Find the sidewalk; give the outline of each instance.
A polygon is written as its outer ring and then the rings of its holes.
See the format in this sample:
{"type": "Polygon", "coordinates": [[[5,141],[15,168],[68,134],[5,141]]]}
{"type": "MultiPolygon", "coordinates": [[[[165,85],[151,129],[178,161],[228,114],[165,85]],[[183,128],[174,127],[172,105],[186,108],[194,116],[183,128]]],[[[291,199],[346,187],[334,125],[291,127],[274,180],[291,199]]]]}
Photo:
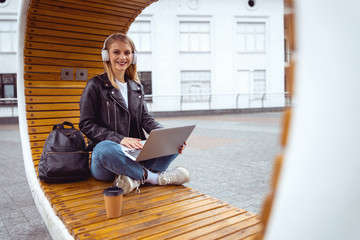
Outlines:
{"type": "MultiPolygon", "coordinates": [[[[263,200],[269,189],[269,182],[275,156],[281,151],[279,144],[279,136],[281,129],[282,112],[272,112],[268,113],[260,113],[225,115],[169,118],[157,118],[161,123],[168,127],[190,124],[198,125],[189,139],[184,153],[177,158],[170,168],[179,165],[188,168],[191,176],[191,182],[186,185],[206,194],[222,200],[234,206],[259,214],[261,211],[263,200]]],[[[13,239],[42,239],[51,239],[44,223],[35,205],[30,192],[25,174],[18,125],[0,125],[0,188],[0,239],[4,240],[13,239]]]]}

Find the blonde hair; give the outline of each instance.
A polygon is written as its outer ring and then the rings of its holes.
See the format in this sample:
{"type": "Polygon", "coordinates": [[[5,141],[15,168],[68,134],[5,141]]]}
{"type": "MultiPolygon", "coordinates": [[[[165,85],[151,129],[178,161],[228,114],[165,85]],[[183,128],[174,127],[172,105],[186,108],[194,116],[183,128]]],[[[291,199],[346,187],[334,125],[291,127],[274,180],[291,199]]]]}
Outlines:
{"type": "MultiPolygon", "coordinates": [[[[120,33],[117,33],[110,35],[105,44],[105,48],[103,49],[109,49],[110,45],[116,41],[120,41],[125,43],[129,45],[131,48],[132,53],[134,53],[136,49],[135,50],[135,45],[131,39],[127,35],[120,33]]],[[[107,74],[110,81],[113,86],[117,89],[119,88],[117,84],[116,83],[114,76],[114,72],[111,66],[111,65],[110,61],[103,61],[104,69],[107,74]]],[[[126,69],[125,73],[130,79],[140,84],[140,80],[137,73],[137,66],[136,64],[132,64],[126,69]]]]}

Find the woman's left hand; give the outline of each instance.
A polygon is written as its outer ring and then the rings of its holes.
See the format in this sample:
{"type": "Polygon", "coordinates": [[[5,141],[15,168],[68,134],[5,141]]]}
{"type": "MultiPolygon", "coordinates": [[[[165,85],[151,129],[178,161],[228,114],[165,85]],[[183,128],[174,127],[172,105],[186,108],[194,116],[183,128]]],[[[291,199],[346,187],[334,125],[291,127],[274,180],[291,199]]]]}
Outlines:
{"type": "Polygon", "coordinates": [[[182,154],[182,152],[185,148],[187,144],[188,143],[184,142],[184,145],[182,145],[179,151],[179,154],[182,154]]]}

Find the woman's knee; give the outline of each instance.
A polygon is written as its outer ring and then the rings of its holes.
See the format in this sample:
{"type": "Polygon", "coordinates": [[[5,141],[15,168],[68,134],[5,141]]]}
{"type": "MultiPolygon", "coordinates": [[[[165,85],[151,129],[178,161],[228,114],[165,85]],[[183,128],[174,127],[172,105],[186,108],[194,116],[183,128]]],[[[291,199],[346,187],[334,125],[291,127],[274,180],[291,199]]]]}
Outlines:
{"type": "Polygon", "coordinates": [[[121,150],[121,149],[120,145],[112,141],[106,140],[97,144],[93,150],[93,155],[100,159],[107,158],[107,156],[115,154],[121,150]]]}
{"type": "Polygon", "coordinates": [[[93,151],[92,156],[92,161],[94,161],[103,166],[105,166],[108,168],[114,168],[114,166],[118,166],[116,167],[122,166],[127,164],[127,158],[121,149],[121,148],[120,144],[113,142],[114,141],[105,140],[96,145],[93,151]]]}

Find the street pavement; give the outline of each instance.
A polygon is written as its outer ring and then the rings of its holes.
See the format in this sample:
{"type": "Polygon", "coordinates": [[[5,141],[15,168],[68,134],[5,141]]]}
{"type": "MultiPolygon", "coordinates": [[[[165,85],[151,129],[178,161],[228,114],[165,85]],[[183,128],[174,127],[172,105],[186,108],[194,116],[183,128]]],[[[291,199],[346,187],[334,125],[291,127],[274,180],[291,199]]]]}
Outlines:
{"type": "MultiPolygon", "coordinates": [[[[186,150],[171,164],[170,168],[177,166],[185,167],[190,171],[191,181],[185,185],[206,194],[222,200],[232,205],[260,215],[264,198],[270,189],[270,182],[274,159],[282,150],[279,143],[281,128],[282,112],[263,112],[261,113],[233,114],[224,115],[176,117],[172,118],[157,118],[165,127],[172,127],[184,125],[196,124],[196,128],[188,140],[186,150]]],[[[1,124],[0,130],[0,240],[52,239],[35,205],[28,186],[24,168],[18,124],[1,124]]]]}

